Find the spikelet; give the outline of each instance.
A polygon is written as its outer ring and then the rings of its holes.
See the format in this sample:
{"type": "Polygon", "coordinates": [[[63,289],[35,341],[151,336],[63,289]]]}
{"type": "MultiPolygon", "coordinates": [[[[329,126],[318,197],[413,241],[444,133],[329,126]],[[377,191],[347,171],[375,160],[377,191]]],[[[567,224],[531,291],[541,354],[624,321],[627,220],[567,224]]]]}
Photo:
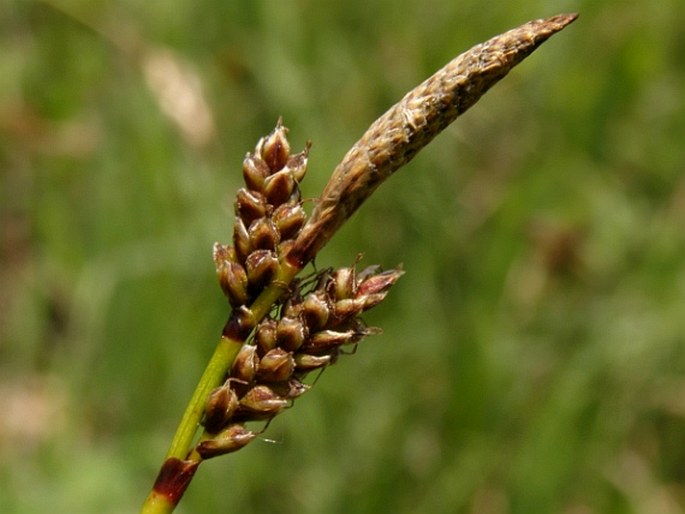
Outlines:
{"type": "MultiPolygon", "coordinates": [[[[247,428],[244,423],[270,420],[312,387],[304,382],[307,374],[335,363],[343,346],[357,343],[368,335],[378,333],[379,329],[367,327],[359,317],[363,312],[378,304],[403,272],[399,269],[382,272],[377,265],[358,272],[352,267],[319,272],[316,277],[302,283],[296,279],[281,300],[277,311],[264,319],[256,326],[251,338],[239,351],[225,377],[224,383],[212,391],[207,400],[202,421],[206,436],[196,446],[197,453],[204,459],[236,451],[251,442],[259,433],[247,428]]],[[[301,203],[299,184],[306,172],[309,143],[300,154],[291,155],[286,129],[280,119],[272,133],[260,140],[253,152],[247,154],[243,162],[244,187],[236,195],[232,246],[215,243],[213,255],[220,285],[238,320],[249,317],[249,306],[278,273],[281,262],[306,222],[306,215],[301,203]]]]}
{"type": "Polygon", "coordinates": [[[310,143],[301,153],[291,154],[286,129],[279,118],[275,128],[269,135],[259,140],[254,151],[247,154],[243,161],[243,175],[245,186],[237,192],[235,204],[236,219],[234,224],[232,245],[214,244],[213,256],[220,285],[230,304],[233,308],[249,305],[277,273],[281,259],[299,233],[306,220],[306,214],[302,207],[299,185],[306,173],[310,143]]]}
{"type": "Polygon", "coordinates": [[[400,268],[382,272],[377,265],[367,268],[358,273],[353,266],[336,270],[326,270],[304,283],[296,282],[283,300],[275,317],[267,317],[258,324],[251,340],[240,350],[224,383],[210,394],[205,410],[203,422],[206,432],[217,435],[217,443],[206,438],[196,450],[205,458],[233,451],[247,444],[253,432],[246,429],[244,423],[269,420],[287,408],[295,398],[299,397],[311,387],[303,381],[310,372],[328,367],[337,361],[343,347],[359,343],[366,336],[379,333],[380,329],[366,326],[359,315],[380,303],[403,272],[400,268]]]}

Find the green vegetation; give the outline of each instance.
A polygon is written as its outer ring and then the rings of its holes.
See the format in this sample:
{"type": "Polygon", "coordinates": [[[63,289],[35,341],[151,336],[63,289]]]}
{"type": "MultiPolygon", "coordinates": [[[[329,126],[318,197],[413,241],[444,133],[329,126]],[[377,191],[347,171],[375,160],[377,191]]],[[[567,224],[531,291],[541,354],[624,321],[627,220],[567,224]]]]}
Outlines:
{"type": "Polygon", "coordinates": [[[176,512],[277,512],[672,513],[685,511],[685,233],[685,104],[682,97],[685,10],[675,0],[658,6],[613,1],[537,3],[530,0],[483,10],[481,2],[423,1],[363,1],[121,2],[103,7],[95,3],[8,1],[0,14],[0,410],[0,513],[136,512],[150,487],[178,419],[215,344],[228,310],[214,273],[212,243],[231,239],[233,194],[241,182],[241,159],[282,114],[294,149],[313,139],[303,197],[316,197],[343,154],[369,124],[404,93],[464,49],[525,21],[563,11],[579,11],[582,18],[526,61],[375,194],[321,253],[324,265],[349,266],[361,250],[365,264],[404,265],[406,275],[367,320],[385,331],[361,344],[356,355],[326,371],[314,390],[272,423],[266,438],[233,455],[205,463],[176,512]],[[170,112],[164,95],[192,87],[198,80],[206,106],[170,112]]]}

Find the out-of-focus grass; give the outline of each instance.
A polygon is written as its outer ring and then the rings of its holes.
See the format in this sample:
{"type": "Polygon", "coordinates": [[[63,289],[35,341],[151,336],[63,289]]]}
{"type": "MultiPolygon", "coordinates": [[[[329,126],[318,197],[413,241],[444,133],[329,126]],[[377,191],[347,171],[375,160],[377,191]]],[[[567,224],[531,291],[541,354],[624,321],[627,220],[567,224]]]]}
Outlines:
{"type": "Polygon", "coordinates": [[[146,495],[182,411],[228,313],[213,274],[211,243],[230,240],[232,197],[241,180],[241,159],[283,114],[295,149],[314,139],[304,195],[314,198],[345,151],[377,115],[453,56],[481,40],[531,19],[564,11],[580,11],[580,21],[544,45],[372,198],[319,257],[320,265],[348,265],[361,250],[367,263],[404,264],[406,275],[368,321],[386,330],[326,372],[312,392],[274,422],[266,435],[278,444],[258,441],[237,454],[204,464],[178,512],[272,512],[675,513],[685,511],[685,108],[682,94],[685,8],[676,0],[659,3],[604,1],[520,2],[485,7],[478,1],[254,1],[94,2],[9,0],[0,16],[0,513],[134,512],[146,495]]]}

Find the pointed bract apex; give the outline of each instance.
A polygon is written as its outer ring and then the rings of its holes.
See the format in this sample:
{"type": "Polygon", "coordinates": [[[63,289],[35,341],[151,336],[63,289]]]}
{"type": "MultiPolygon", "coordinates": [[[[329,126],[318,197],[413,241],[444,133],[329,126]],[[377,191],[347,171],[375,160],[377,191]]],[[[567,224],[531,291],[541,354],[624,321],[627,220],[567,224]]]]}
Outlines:
{"type": "Polygon", "coordinates": [[[296,182],[300,183],[303,179],[306,173],[309,153],[312,144],[309,140],[305,143],[305,147],[303,151],[290,157],[287,162],[285,167],[292,175],[296,182]]]}
{"type": "Polygon", "coordinates": [[[213,433],[217,432],[223,428],[235,411],[238,405],[238,400],[237,395],[231,387],[229,382],[213,390],[209,397],[205,410],[205,415],[202,423],[208,433],[213,433]]]}
{"type": "Polygon", "coordinates": [[[258,434],[245,428],[243,424],[236,423],[229,426],[214,437],[210,439],[201,441],[196,447],[196,450],[203,459],[207,459],[236,451],[244,447],[255,438],[258,434]]]}
{"type": "Polygon", "coordinates": [[[255,377],[259,364],[259,358],[256,352],[256,346],[247,344],[241,348],[233,362],[231,369],[231,377],[237,379],[246,383],[250,383],[255,377]]]}
{"type": "Polygon", "coordinates": [[[238,415],[242,415],[245,420],[258,420],[270,418],[277,414],[289,405],[289,400],[278,395],[269,387],[265,385],[257,385],[249,390],[241,399],[238,409],[238,415]]]}
{"type": "Polygon", "coordinates": [[[268,382],[281,382],[289,379],[294,371],[295,364],[292,353],[280,348],[274,348],[265,354],[262,358],[259,364],[258,375],[258,379],[268,382]]]}
{"type": "Polygon", "coordinates": [[[273,174],[284,167],[290,155],[290,146],[287,137],[288,129],[283,125],[282,118],[279,117],[277,124],[273,131],[267,136],[259,141],[255,152],[265,161],[273,174]]]}

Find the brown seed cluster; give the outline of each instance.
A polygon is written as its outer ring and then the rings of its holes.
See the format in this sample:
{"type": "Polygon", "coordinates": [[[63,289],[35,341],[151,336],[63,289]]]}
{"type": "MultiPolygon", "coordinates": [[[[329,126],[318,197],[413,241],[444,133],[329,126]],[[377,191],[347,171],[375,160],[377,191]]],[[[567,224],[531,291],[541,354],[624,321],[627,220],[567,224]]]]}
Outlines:
{"type": "MultiPolygon", "coordinates": [[[[239,450],[259,434],[245,426],[247,422],[268,421],[282,411],[311,387],[303,381],[308,373],[325,368],[336,361],[344,345],[353,345],[380,329],[365,326],[359,315],[380,303],[403,272],[399,269],[383,271],[375,265],[358,272],[354,266],[319,272],[312,278],[292,283],[273,311],[257,324],[249,341],[243,345],[226,376],[223,384],[212,391],[207,402],[202,423],[206,433],[195,449],[203,459],[239,450]]],[[[300,153],[291,156],[285,128],[280,120],[273,132],[259,141],[254,152],[247,154],[242,166],[246,186],[238,191],[235,206],[236,218],[232,245],[215,244],[214,257],[220,284],[235,312],[244,312],[277,275],[282,262],[307,219],[301,204],[299,184],[306,172],[309,145],[300,153]]]]}
{"type": "Polygon", "coordinates": [[[256,437],[258,433],[247,428],[245,422],[269,420],[282,411],[311,387],[303,381],[308,373],[325,368],[336,361],[344,345],[354,345],[368,335],[378,333],[379,329],[366,326],[360,317],[362,313],[379,304],[403,272],[399,268],[383,272],[375,265],[358,272],[354,266],[319,273],[311,285],[307,283],[295,283],[275,314],[266,318],[259,323],[250,342],[244,345],[237,356],[223,384],[212,392],[208,401],[203,422],[206,432],[216,435],[201,442],[197,447],[198,453],[205,459],[240,449],[256,437]]]}
{"type": "Polygon", "coordinates": [[[299,185],[307,170],[309,143],[301,153],[291,155],[289,143],[286,136],[287,131],[280,119],[272,133],[261,139],[252,153],[248,153],[243,162],[243,174],[246,187],[238,189],[235,205],[235,220],[232,245],[215,244],[213,255],[220,284],[232,307],[236,308],[245,305],[249,305],[277,273],[281,257],[287,252],[306,220],[306,215],[301,203],[299,185]]]}

